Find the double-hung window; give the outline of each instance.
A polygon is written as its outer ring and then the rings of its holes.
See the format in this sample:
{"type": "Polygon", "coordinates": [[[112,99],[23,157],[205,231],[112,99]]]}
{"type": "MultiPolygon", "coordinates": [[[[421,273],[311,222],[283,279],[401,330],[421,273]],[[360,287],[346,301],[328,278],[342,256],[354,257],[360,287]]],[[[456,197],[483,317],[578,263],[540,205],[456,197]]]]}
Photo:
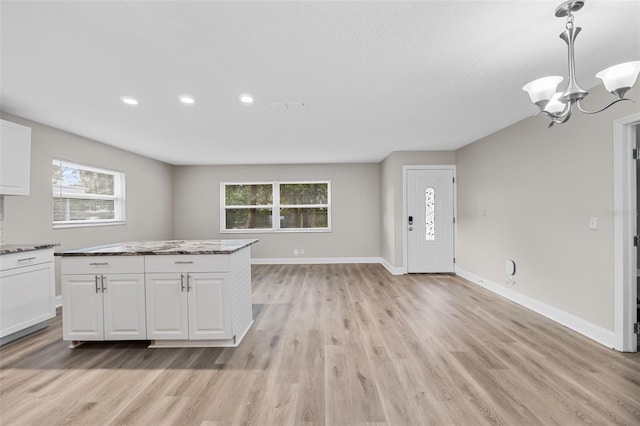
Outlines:
{"type": "Polygon", "coordinates": [[[110,170],[54,159],[52,163],[53,220],[53,228],[75,226],[105,225],[125,223],[125,174],[122,172],[110,170]]]}
{"type": "Polygon", "coordinates": [[[330,181],[298,182],[281,182],[221,183],[221,232],[267,232],[272,231],[303,232],[326,232],[331,230],[330,200],[330,181]]]}

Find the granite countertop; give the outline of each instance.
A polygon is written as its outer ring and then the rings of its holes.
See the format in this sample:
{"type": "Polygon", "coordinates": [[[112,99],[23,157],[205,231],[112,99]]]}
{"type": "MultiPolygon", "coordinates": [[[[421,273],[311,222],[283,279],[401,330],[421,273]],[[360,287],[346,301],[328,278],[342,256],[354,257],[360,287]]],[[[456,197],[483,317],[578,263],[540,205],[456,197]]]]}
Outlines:
{"type": "Polygon", "coordinates": [[[56,256],[95,256],[146,255],[178,255],[207,254],[230,254],[258,242],[258,239],[227,239],[223,240],[177,240],[155,241],[136,241],[112,244],[55,253],[56,256]]]}
{"type": "Polygon", "coordinates": [[[61,245],[59,244],[32,244],[26,243],[28,244],[0,244],[0,255],[5,254],[33,251],[43,249],[48,249],[61,245]]]}

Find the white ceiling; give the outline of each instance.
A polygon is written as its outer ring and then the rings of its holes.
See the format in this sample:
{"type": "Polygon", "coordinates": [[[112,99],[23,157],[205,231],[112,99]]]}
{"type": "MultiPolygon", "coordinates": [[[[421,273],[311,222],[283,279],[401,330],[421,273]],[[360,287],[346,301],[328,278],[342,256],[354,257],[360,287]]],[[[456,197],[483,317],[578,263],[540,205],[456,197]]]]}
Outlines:
{"type": "MultiPolygon", "coordinates": [[[[173,164],[233,164],[359,162],[379,161],[395,150],[454,150],[533,114],[536,110],[520,87],[527,82],[548,74],[566,75],[566,46],[557,36],[564,28],[564,20],[553,17],[557,1],[270,2],[158,1],[56,1],[34,2],[1,0],[1,107],[4,111],[173,164]],[[276,110],[269,107],[269,101],[305,100],[304,110],[276,110]],[[197,104],[186,107],[177,101],[178,94],[193,94],[197,104]],[[249,107],[237,101],[241,93],[252,93],[256,102],[249,107]],[[141,103],[135,107],[124,105],[118,98],[124,95],[135,96],[141,103]]],[[[593,74],[614,63],[640,59],[640,1],[589,1],[576,16],[576,25],[584,28],[576,43],[577,77],[583,87],[589,88],[599,83],[593,74]]]]}

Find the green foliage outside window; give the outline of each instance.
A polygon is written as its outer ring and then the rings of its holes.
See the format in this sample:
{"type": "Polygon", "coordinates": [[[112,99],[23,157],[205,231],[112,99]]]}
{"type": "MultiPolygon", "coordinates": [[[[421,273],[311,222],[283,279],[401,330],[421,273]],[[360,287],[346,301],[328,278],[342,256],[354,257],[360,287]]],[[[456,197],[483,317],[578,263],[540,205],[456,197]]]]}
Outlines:
{"type": "Polygon", "coordinates": [[[313,229],[329,229],[329,182],[293,182],[295,183],[257,184],[223,184],[224,210],[223,229],[229,230],[248,229],[276,230],[281,229],[298,230],[313,229]]]}

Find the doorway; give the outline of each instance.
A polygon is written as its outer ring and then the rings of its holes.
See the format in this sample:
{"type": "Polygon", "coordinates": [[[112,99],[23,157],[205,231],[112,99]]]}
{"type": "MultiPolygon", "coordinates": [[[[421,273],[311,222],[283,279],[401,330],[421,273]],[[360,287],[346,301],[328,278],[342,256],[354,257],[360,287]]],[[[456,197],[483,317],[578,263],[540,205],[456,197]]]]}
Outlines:
{"type": "Polygon", "coordinates": [[[614,168],[614,208],[612,212],[614,223],[614,303],[615,307],[614,330],[614,348],[620,351],[629,352],[634,352],[638,351],[637,336],[635,329],[638,320],[638,278],[639,272],[637,238],[640,234],[638,218],[638,207],[640,203],[637,186],[639,162],[634,154],[640,129],[640,113],[617,120],[613,122],[614,134],[613,140],[614,168]]]}
{"type": "Polygon", "coordinates": [[[454,195],[455,168],[451,166],[404,166],[405,192],[405,217],[403,221],[405,227],[406,255],[407,273],[454,273],[454,195]]]}
{"type": "MultiPolygon", "coordinates": [[[[636,269],[637,273],[635,283],[636,290],[635,294],[636,300],[635,318],[632,311],[632,321],[636,328],[636,351],[640,350],[640,340],[637,333],[637,325],[640,321],[640,240],[640,213],[640,168],[638,161],[640,158],[640,124],[633,127],[635,138],[634,152],[636,153],[635,158],[635,171],[636,185],[635,198],[633,204],[635,206],[636,226],[634,235],[637,242],[639,243],[635,245],[636,257],[636,269]]],[[[633,292],[631,292],[631,296],[633,296],[633,292]]]]}

